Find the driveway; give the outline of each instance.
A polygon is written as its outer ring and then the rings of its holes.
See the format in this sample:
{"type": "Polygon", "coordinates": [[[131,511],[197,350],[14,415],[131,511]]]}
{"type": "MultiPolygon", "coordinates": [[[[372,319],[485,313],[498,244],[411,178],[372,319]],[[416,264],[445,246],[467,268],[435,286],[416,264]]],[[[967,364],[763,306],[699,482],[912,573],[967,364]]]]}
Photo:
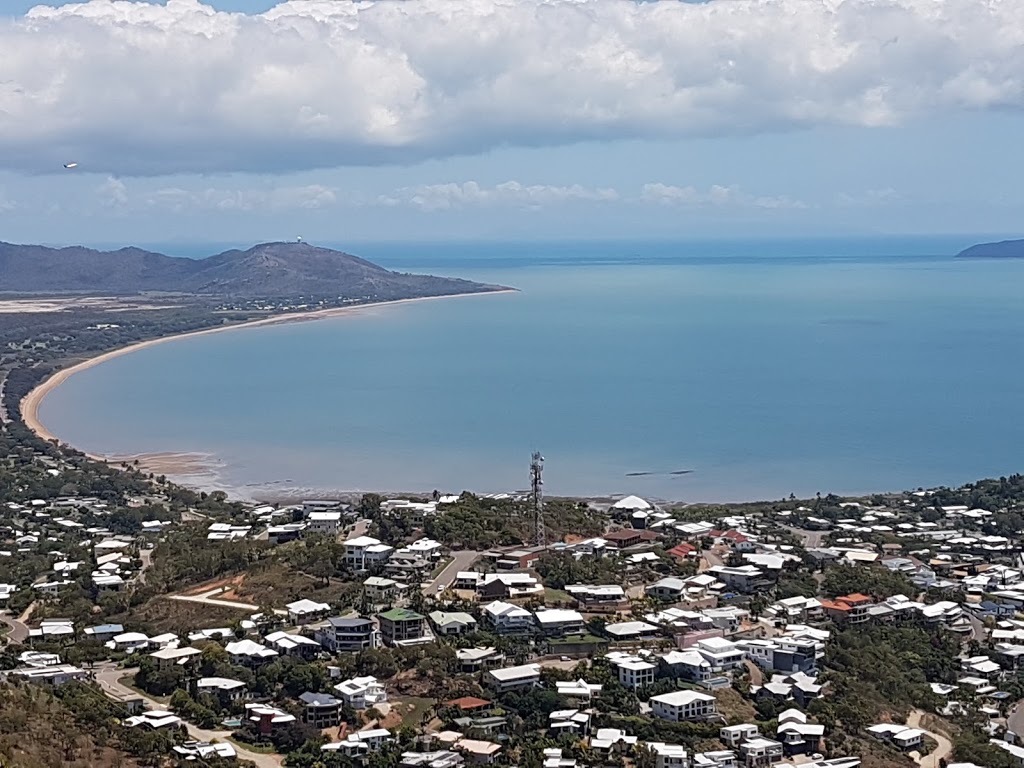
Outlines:
{"type": "Polygon", "coordinates": [[[915,762],[922,768],[939,768],[942,763],[950,757],[953,751],[953,746],[951,742],[945,735],[926,730],[921,725],[922,718],[925,713],[920,710],[913,710],[907,720],[907,725],[912,728],[920,729],[937,743],[937,747],[927,755],[915,758],[915,762]]]}
{"type": "Polygon", "coordinates": [[[821,547],[823,541],[830,532],[826,530],[821,531],[796,528],[791,526],[783,525],[782,527],[789,531],[800,538],[805,549],[811,549],[821,547]]]}
{"type": "MultiPolygon", "coordinates": [[[[156,701],[121,684],[118,678],[136,673],[138,668],[128,669],[120,669],[110,664],[95,669],[95,678],[101,689],[108,696],[116,700],[127,698],[141,698],[149,710],[166,710],[165,706],[156,701]]],[[[239,759],[250,761],[259,768],[281,768],[283,758],[279,755],[273,755],[251,752],[232,742],[239,759]]],[[[206,742],[221,741],[225,743],[232,732],[223,730],[206,730],[186,722],[185,726],[191,738],[206,742]]]]}
{"type": "Polygon", "coordinates": [[[438,575],[423,587],[423,594],[428,595],[435,595],[438,591],[438,584],[447,587],[453,582],[458,572],[469,570],[470,566],[478,559],[480,553],[476,551],[465,550],[453,552],[451,561],[438,575]]]}

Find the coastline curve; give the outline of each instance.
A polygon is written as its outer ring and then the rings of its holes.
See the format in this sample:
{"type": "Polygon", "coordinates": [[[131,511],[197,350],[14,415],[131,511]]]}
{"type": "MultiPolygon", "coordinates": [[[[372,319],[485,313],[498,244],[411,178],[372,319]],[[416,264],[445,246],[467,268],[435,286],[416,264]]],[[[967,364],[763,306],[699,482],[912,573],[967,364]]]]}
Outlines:
{"type": "MultiPolygon", "coordinates": [[[[60,369],[30,390],[19,403],[21,421],[38,437],[46,441],[68,445],[44,425],[40,417],[40,409],[46,397],[75,374],[116,358],[157,345],[193,337],[242,329],[296,322],[309,322],[317,320],[344,316],[363,311],[434,300],[498,294],[519,293],[517,288],[501,288],[496,290],[480,291],[392,300],[303,312],[295,312],[196,330],[139,341],[107,351],[60,369]]],[[[115,457],[82,452],[96,461],[112,461],[115,457]]]]}

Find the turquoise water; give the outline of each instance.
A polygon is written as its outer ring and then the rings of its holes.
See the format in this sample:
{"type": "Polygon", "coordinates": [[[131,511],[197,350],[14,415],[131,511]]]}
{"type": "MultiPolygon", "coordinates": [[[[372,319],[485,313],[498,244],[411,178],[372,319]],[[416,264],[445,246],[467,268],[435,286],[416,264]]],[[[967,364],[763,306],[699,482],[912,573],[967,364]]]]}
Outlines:
{"type": "Polygon", "coordinates": [[[394,268],[450,274],[515,286],[519,293],[423,302],[314,322],[233,331],[153,347],[77,374],[45,400],[40,415],[49,429],[81,449],[114,454],[162,451],[209,451],[223,462],[221,481],[230,486],[346,490],[506,491],[526,487],[530,451],[544,452],[548,493],[589,494],[627,493],[681,500],[738,500],[820,492],[852,493],[951,484],[1024,470],[1019,437],[1023,416],[1021,344],[1024,337],[1024,261],[962,261],[950,257],[971,238],[777,242],[478,245],[367,245],[350,250],[394,268]]]}

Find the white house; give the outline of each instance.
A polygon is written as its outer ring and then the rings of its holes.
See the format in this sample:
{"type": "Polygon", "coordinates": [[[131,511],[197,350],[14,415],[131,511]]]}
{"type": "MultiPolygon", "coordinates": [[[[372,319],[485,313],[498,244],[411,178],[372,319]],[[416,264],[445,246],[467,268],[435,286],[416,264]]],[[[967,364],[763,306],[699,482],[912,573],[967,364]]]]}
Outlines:
{"type": "Polygon", "coordinates": [[[514,690],[530,688],[539,684],[541,670],[540,665],[535,663],[512,667],[488,670],[484,676],[484,683],[498,693],[514,690]]]}
{"type": "Polygon", "coordinates": [[[690,690],[679,690],[650,698],[650,703],[654,716],[673,722],[692,721],[701,721],[717,716],[717,709],[716,700],[714,696],[690,690]]]}
{"type": "Polygon", "coordinates": [[[332,688],[346,704],[354,709],[365,709],[387,701],[387,694],[385,686],[372,676],[365,676],[350,679],[336,685],[332,688]]]}
{"type": "Polygon", "coordinates": [[[526,634],[532,631],[534,624],[533,614],[524,608],[500,601],[495,601],[482,607],[483,617],[493,628],[497,634],[526,634]]]}
{"type": "Polygon", "coordinates": [[[358,536],[344,542],[345,550],[345,563],[349,569],[359,572],[364,571],[375,565],[387,562],[395,548],[381,543],[378,539],[367,536],[358,536]]]}

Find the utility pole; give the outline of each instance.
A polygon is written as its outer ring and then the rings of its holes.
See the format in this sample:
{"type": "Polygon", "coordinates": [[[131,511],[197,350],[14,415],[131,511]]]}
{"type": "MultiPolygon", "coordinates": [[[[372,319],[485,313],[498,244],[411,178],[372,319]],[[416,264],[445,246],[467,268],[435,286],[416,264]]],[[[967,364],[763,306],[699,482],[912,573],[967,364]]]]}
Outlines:
{"type": "Polygon", "coordinates": [[[534,542],[537,547],[546,547],[546,537],[543,516],[543,482],[542,477],[544,457],[538,452],[533,452],[530,470],[531,478],[531,500],[534,516],[534,542]]]}

